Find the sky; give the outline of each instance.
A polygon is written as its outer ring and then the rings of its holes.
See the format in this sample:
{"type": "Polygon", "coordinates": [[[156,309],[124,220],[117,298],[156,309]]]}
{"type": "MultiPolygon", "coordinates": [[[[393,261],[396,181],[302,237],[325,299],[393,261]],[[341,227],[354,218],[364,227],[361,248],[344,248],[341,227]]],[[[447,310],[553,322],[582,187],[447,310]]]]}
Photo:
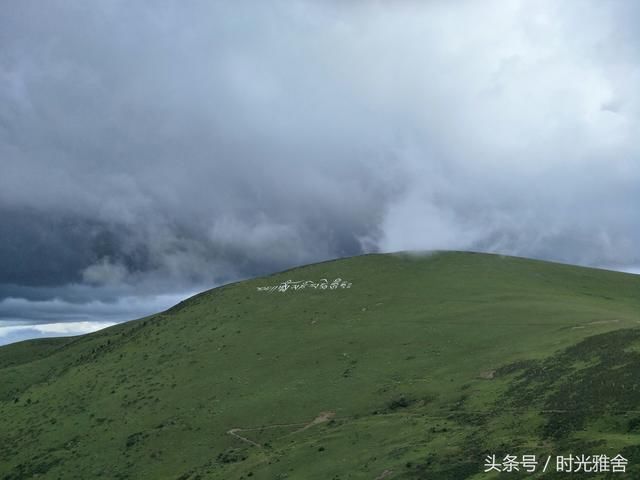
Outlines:
{"type": "Polygon", "coordinates": [[[640,33],[640,4],[634,0],[426,1],[149,1],[19,0],[0,5],[0,344],[38,336],[81,333],[160,311],[201,290],[306,263],[370,252],[454,249],[503,253],[640,273],[640,33]]]}

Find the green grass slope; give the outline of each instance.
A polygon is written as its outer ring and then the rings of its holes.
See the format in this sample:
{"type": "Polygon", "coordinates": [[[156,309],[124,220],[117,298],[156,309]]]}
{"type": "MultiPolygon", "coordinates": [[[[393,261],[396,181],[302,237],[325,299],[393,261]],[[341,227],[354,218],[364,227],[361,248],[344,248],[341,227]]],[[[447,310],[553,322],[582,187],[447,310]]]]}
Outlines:
{"type": "MultiPolygon", "coordinates": [[[[629,461],[626,475],[610,474],[611,478],[640,478],[640,276],[495,255],[449,252],[426,256],[368,255],[307,266],[266,277],[224,286],[196,296],[163,313],[76,338],[28,341],[0,348],[0,479],[7,479],[307,479],[426,479],[557,478],[554,473],[483,473],[485,455],[623,454],[629,461]],[[331,279],[338,277],[352,283],[351,288],[260,291],[257,287],[288,281],[331,279]]],[[[592,474],[573,473],[570,478],[610,478],[592,474]]]]}

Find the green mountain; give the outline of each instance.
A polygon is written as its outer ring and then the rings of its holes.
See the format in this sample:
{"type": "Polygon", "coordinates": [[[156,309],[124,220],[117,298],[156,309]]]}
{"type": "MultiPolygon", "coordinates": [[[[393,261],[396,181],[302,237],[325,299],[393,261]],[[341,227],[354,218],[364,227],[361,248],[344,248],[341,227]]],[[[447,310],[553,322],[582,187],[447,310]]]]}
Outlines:
{"type": "Polygon", "coordinates": [[[451,252],[428,255],[368,255],[311,265],[210,290],[185,301],[162,313],[79,337],[27,341],[0,348],[0,479],[298,479],[421,479],[566,478],[567,474],[554,472],[558,455],[620,455],[627,460],[626,473],[572,473],[570,478],[640,478],[640,276],[496,255],[451,252]],[[502,462],[506,456],[536,455],[536,472],[484,473],[490,454],[502,462]],[[288,280],[293,281],[284,292],[270,289],[288,280]],[[543,475],[543,464],[551,456],[549,468],[543,475]]]}

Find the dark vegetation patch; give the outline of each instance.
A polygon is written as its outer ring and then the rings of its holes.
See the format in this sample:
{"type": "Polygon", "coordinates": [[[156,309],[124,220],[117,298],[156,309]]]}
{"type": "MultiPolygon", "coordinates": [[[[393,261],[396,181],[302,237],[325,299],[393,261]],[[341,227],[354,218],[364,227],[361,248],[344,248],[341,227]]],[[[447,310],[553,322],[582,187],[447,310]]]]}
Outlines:
{"type": "Polygon", "coordinates": [[[386,403],[382,409],[376,410],[372,412],[374,415],[387,413],[391,413],[405,409],[409,408],[416,403],[416,399],[403,394],[401,394],[393,398],[386,403]]]}
{"type": "Polygon", "coordinates": [[[126,448],[130,448],[141,442],[144,438],[148,437],[147,433],[140,432],[136,432],[128,436],[125,444],[126,448]]]}
{"type": "Polygon", "coordinates": [[[398,397],[391,400],[387,405],[386,409],[389,411],[394,411],[410,407],[410,406],[416,401],[404,395],[398,397]]]}
{"type": "MultiPolygon", "coordinates": [[[[519,408],[535,405],[542,410],[547,420],[541,434],[546,438],[562,438],[585,427],[588,422],[606,414],[614,414],[636,409],[640,403],[640,353],[627,349],[640,341],[640,329],[624,329],[589,337],[557,354],[541,361],[537,361],[527,366],[514,364],[501,368],[502,372],[521,372],[514,380],[500,401],[503,405],[519,408]]],[[[638,423],[632,423],[629,428],[638,429],[638,423]]]]}
{"type": "Polygon", "coordinates": [[[461,452],[457,454],[441,455],[429,454],[423,462],[407,462],[405,465],[405,470],[400,478],[415,480],[422,480],[432,478],[440,480],[462,480],[473,476],[479,473],[482,465],[482,462],[478,460],[482,457],[476,455],[475,452],[461,452]]]}
{"type": "Polygon", "coordinates": [[[223,463],[235,463],[243,461],[247,459],[246,454],[242,450],[231,448],[225,451],[220,453],[216,458],[218,462],[223,463]]]}
{"type": "Polygon", "coordinates": [[[489,419],[493,418],[495,416],[495,412],[479,413],[481,412],[454,412],[447,417],[447,419],[455,422],[461,425],[470,426],[481,426],[487,423],[489,419]]]}
{"type": "Polygon", "coordinates": [[[495,370],[495,377],[506,376],[517,372],[521,372],[525,370],[534,366],[536,362],[533,360],[521,360],[506,365],[499,368],[495,370]]]}
{"type": "Polygon", "coordinates": [[[629,478],[640,478],[640,445],[635,445],[624,448],[620,453],[623,457],[629,460],[629,463],[627,467],[627,475],[629,475],[629,478]]]}
{"type": "Polygon", "coordinates": [[[12,472],[5,476],[2,480],[26,480],[38,477],[38,476],[46,474],[49,470],[59,464],[62,460],[56,459],[46,460],[21,463],[14,468],[12,472]]]}
{"type": "Polygon", "coordinates": [[[627,432],[632,433],[640,433],[640,417],[636,417],[629,420],[627,426],[627,432]]]}

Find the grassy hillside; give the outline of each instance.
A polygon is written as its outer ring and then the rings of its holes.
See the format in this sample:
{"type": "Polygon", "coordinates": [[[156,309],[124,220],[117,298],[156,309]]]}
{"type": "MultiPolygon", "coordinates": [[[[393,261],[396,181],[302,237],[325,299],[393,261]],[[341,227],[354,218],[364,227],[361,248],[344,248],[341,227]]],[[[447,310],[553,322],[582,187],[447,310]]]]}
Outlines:
{"type": "MultiPolygon", "coordinates": [[[[626,475],[613,474],[611,478],[640,478],[640,277],[631,275],[502,256],[452,252],[420,257],[401,255],[369,255],[307,266],[266,277],[225,286],[198,295],[165,312],[81,337],[28,341],[0,348],[0,479],[281,479],[441,479],[541,478],[541,474],[483,474],[485,455],[623,454],[629,461],[626,475]],[[286,281],[333,279],[338,277],[352,283],[351,288],[293,290],[270,292],[256,289],[286,281]]],[[[569,478],[609,478],[575,473],[569,478]]]]}

